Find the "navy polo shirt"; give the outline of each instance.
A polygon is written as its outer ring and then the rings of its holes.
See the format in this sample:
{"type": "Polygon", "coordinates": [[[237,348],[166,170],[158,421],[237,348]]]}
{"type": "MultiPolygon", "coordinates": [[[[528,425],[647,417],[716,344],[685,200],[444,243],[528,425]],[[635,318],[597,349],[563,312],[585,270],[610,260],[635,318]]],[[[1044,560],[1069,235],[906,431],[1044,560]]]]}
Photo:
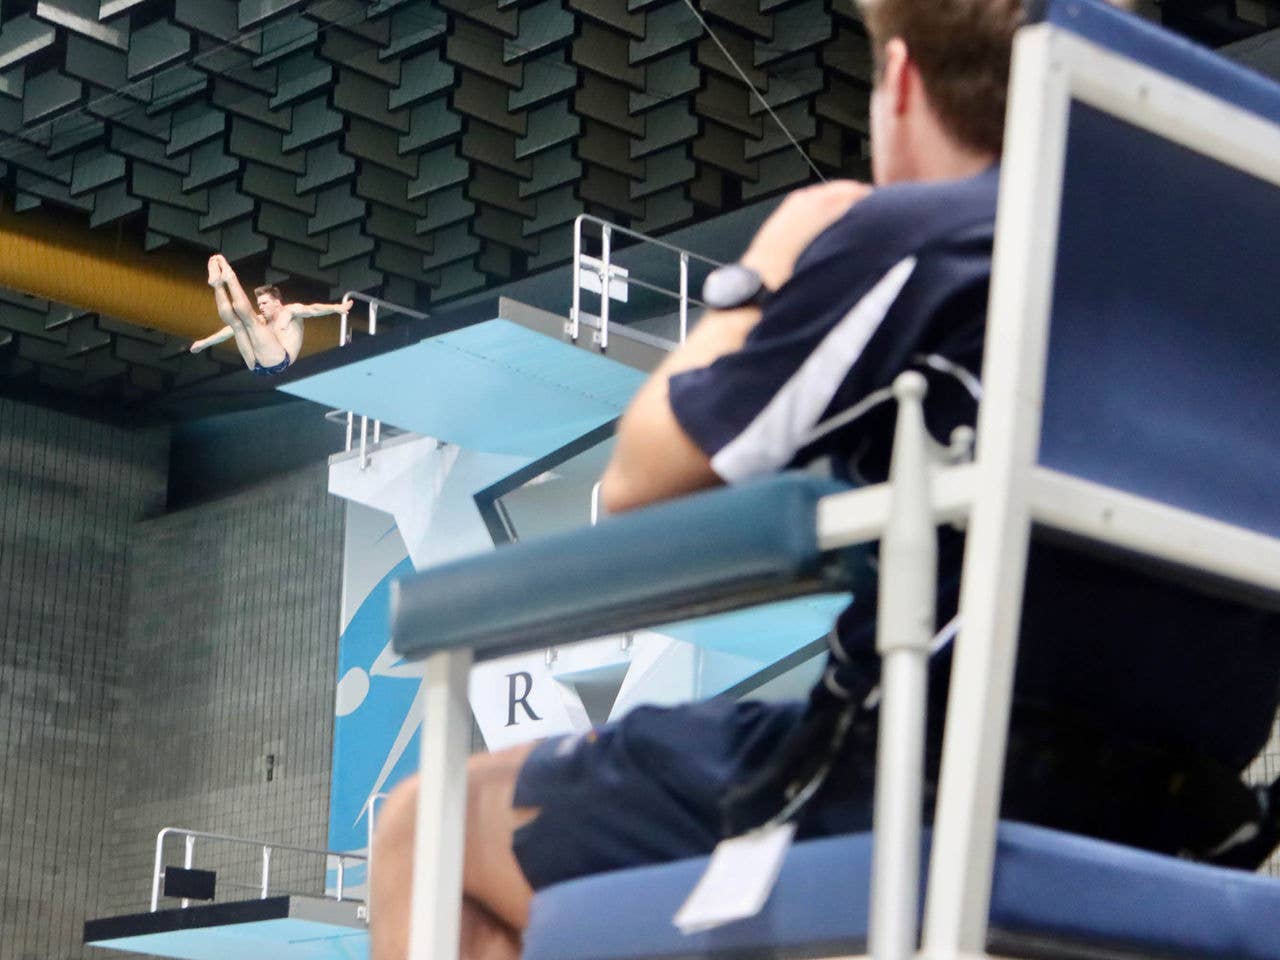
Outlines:
{"type": "MultiPolygon", "coordinates": [[[[929,380],[925,421],[938,441],[976,419],[999,170],[993,168],[966,180],[884,186],[857,203],[803,251],[788,282],[771,298],[741,350],[669,379],[669,398],[674,415],[723,480],[731,483],[827,457],[837,473],[860,483],[886,480],[895,412],[890,390],[893,379],[905,369],[917,369],[929,380]]],[[[1280,623],[1276,618],[1037,540],[1029,558],[1015,697],[1133,739],[1196,750],[1240,768],[1264,744],[1275,711],[1280,663],[1280,623]]],[[[815,697],[864,698],[878,683],[879,661],[874,648],[875,590],[861,595],[839,618],[827,671],[815,697]]],[[[946,530],[940,536],[939,623],[945,623],[955,611],[963,540],[946,530]]],[[[934,657],[931,692],[944,697],[950,649],[934,657]]]]}

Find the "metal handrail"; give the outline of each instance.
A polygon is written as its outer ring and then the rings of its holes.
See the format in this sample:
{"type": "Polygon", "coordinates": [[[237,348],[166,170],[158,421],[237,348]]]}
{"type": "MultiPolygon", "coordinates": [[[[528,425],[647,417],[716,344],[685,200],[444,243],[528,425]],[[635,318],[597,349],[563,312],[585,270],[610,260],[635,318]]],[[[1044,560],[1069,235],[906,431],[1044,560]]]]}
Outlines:
{"type": "Polygon", "coordinates": [[[601,282],[600,327],[595,339],[602,351],[608,348],[609,290],[612,272],[611,255],[612,235],[616,233],[670,251],[678,256],[679,272],[679,289],[675,291],[629,276],[627,282],[648,290],[675,298],[679,301],[680,343],[686,339],[688,326],[688,309],[690,302],[705,307],[703,302],[688,295],[688,275],[690,258],[714,267],[723,266],[721,262],[627,228],[619,226],[589,214],[580,214],[574,220],[572,301],[568,323],[564,326],[566,335],[576,343],[580,333],[581,275],[585,258],[593,271],[598,271],[601,282]],[[601,227],[601,256],[598,260],[582,255],[582,241],[583,227],[587,222],[601,227]]]}
{"type": "MultiPolygon", "coordinates": [[[[354,290],[347,290],[342,299],[359,300],[368,303],[368,332],[370,336],[376,335],[379,307],[385,307],[390,312],[400,313],[418,319],[427,319],[430,315],[412,308],[354,290]]],[[[360,430],[360,463],[362,471],[367,469],[369,465],[368,417],[362,414],[360,430]]],[[[350,343],[352,334],[348,324],[348,313],[341,313],[339,344],[340,348],[350,343]]],[[[354,412],[346,411],[346,451],[350,452],[353,446],[354,422],[354,412]]],[[[381,420],[374,420],[372,445],[376,446],[380,443],[381,429],[381,420]]]]}
{"type": "MultiPolygon", "coordinates": [[[[368,303],[371,308],[369,334],[373,335],[376,331],[376,322],[378,307],[385,307],[391,312],[400,313],[418,319],[427,319],[429,314],[389,301],[353,290],[348,290],[343,295],[342,300],[351,299],[368,303]]],[[[340,346],[345,346],[349,341],[349,333],[346,314],[343,314],[340,329],[340,346]]]]}
{"type": "MultiPolygon", "coordinates": [[[[184,869],[190,869],[194,861],[194,850],[196,838],[258,848],[262,849],[262,870],[260,887],[260,899],[268,897],[271,856],[274,850],[288,851],[337,858],[337,882],[335,899],[341,902],[344,898],[345,860],[351,860],[367,862],[367,855],[295,846],[290,844],[270,843],[209,832],[176,827],[165,827],[158,832],[156,842],[150,910],[155,913],[159,908],[165,839],[170,835],[181,835],[184,839],[184,869]]],[[[180,905],[185,909],[189,906],[189,899],[183,898],[180,905]]]]}

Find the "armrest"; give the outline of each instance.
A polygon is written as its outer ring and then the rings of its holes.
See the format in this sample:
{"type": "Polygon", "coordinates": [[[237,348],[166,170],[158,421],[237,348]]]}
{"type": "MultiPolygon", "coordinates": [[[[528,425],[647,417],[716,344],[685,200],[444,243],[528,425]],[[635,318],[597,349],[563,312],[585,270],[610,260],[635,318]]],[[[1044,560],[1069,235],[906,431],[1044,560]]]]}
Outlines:
{"type": "Polygon", "coordinates": [[[816,511],[820,498],[849,489],[844,484],[797,473],[704,492],[610,518],[595,526],[499,548],[493,552],[442,565],[399,581],[392,592],[392,631],[395,651],[412,658],[468,646],[481,658],[713,613],[806,594],[849,590],[853,579],[836,554],[818,547],[816,511]]]}

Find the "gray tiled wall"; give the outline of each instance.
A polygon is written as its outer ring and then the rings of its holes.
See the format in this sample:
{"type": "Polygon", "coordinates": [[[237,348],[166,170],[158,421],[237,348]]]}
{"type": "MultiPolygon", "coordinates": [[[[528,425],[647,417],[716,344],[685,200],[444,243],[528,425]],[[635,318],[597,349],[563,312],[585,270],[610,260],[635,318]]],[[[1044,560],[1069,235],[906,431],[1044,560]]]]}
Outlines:
{"type": "Polygon", "coordinates": [[[110,807],[110,714],[126,686],[119,658],[126,637],[127,549],[131,528],[139,519],[162,508],[166,481],[167,437],[159,433],[116,429],[6,400],[0,400],[0,931],[1,960],[47,960],[81,955],[80,924],[101,908],[110,807]]]}
{"type": "MultiPolygon", "coordinates": [[[[157,829],[176,826],[313,848],[326,847],[339,603],[343,511],[340,502],[327,496],[327,469],[320,465],[224,499],[137,524],[130,553],[127,669],[130,694],[118,714],[115,738],[120,767],[109,855],[121,882],[105,903],[109,915],[144,909],[157,829]]],[[[258,851],[198,843],[195,865],[218,868],[219,900],[253,895],[231,886],[259,882],[258,851]]],[[[277,855],[272,868],[272,887],[317,893],[323,890],[323,859],[277,855]]],[[[181,843],[174,843],[169,862],[181,862],[181,843]]]]}
{"type": "MultiPolygon", "coordinates": [[[[343,517],[341,504],[327,495],[324,465],[262,483],[248,492],[163,515],[169,441],[163,432],[120,430],[0,399],[0,960],[59,960],[105,956],[79,946],[84,919],[146,909],[154,835],[159,826],[177,825],[306,846],[325,846],[343,517]],[[269,781],[261,758],[275,757],[269,781]]],[[[272,881],[282,888],[316,892],[323,883],[320,862],[279,855],[272,881]]],[[[220,895],[237,893],[228,883],[257,881],[256,854],[229,859],[197,848],[197,864],[219,867],[220,895]]]]}

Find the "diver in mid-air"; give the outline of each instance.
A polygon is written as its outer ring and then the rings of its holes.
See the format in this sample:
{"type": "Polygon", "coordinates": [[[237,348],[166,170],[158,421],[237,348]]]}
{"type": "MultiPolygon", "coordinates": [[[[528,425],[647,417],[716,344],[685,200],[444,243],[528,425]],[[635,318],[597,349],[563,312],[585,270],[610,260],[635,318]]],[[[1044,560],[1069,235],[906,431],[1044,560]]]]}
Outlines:
{"type": "Polygon", "coordinates": [[[304,335],[303,322],[305,318],[348,312],[354,303],[350,298],[336,304],[283,303],[280,290],[271,284],[255,288],[256,310],[227,260],[222,254],[214,254],[208,261],[208,283],[212,287],[219,316],[226,325],[223,329],[192,344],[189,351],[197,353],[233,337],[248,368],[258,374],[269,375],[283,372],[298,358],[304,335]]]}

